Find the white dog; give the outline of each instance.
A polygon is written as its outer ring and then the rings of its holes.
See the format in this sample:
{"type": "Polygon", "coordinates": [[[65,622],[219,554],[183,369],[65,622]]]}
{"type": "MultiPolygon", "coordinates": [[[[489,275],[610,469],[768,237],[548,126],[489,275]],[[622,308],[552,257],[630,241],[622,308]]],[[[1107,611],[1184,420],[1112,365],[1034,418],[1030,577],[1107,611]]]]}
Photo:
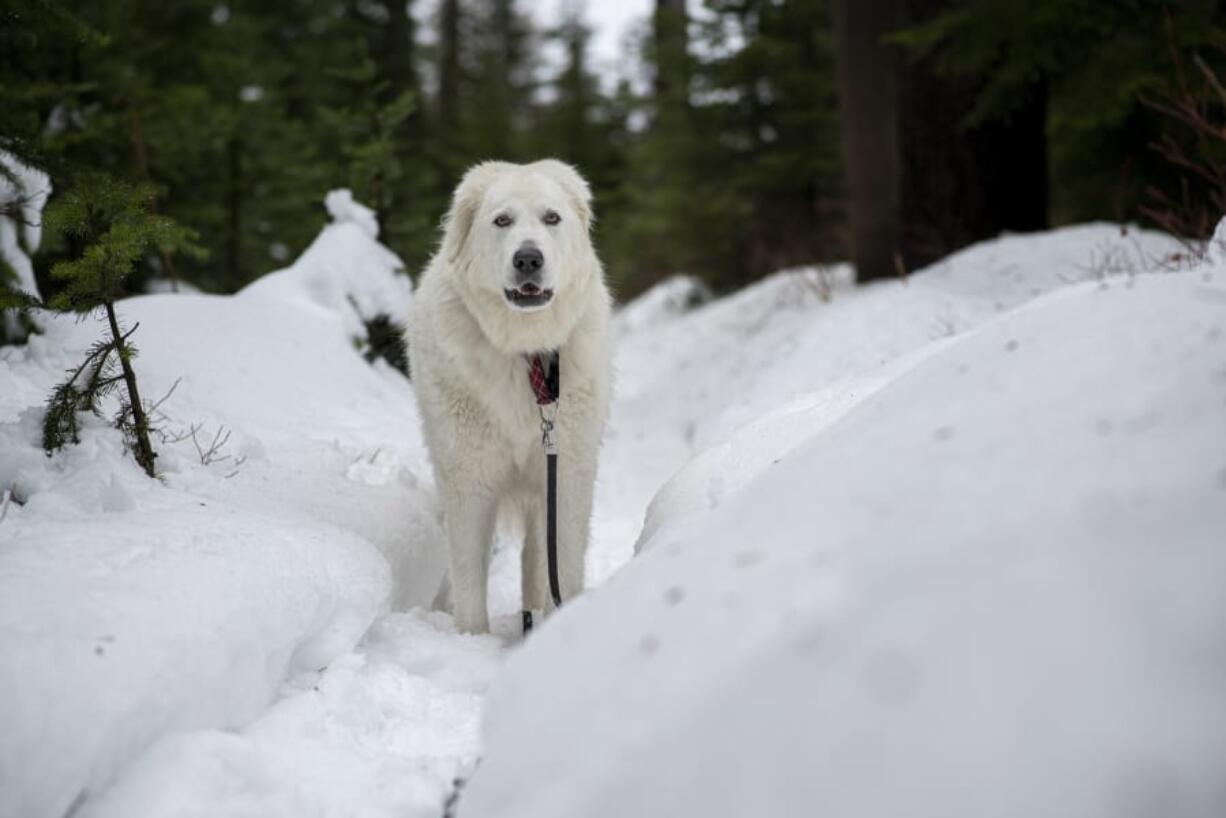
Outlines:
{"type": "Polygon", "coordinates": [[[486,585],[495,520],[501,505],[523,514],[525,534],[522,562],[523,608],[545,612],[551,604],[546,561],[546,470],[539,410],[529,378],[531,354],[559,352],[561,392],[557,407],[558,483],[557,531],[560,590],[564,601],[582,590],[598,450],[607,414],[611,383],[610,296],[590,240],[591,194],[587,184],[572,167],[551,159],[526,165],[487,161],[470,169],[455,191],[440,247],[424,273],[411,308],[407,332],[412,376],[440,495],[449,548],[452,595],[457,626],[465,632],[488,632],[486,585]]]}

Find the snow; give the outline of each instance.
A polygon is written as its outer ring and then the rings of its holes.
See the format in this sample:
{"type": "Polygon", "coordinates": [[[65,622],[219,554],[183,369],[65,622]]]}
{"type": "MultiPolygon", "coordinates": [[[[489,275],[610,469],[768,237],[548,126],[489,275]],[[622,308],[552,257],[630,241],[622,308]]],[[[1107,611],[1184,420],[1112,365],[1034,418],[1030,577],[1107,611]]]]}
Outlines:
{"type": "Polygon", "coordinates": [[[354,199],[349,189],[338,189],[329,192],[325,198],[325,207],[332,221],[337,224],[346,223],[352,223],[357,225],[372,239],[378,239],[378,225],[374,211],[366,207],[354,199]]]}
{"type": "Polygon", "coordinates": [[[498,638],[456,636],[446,615],[417,612],[388,616],[375,627],[358,652],[341,657],[315,678],[298,682],[260,718],[239,733],[210,730],[171,737],[146,754],[120,783],[80,813],[84,816],[168,815],[209,817],[218,815],[283,816],[319,815],[438,816],[456,771],[468,774],[479,749],[479,705],[488,681],[498,666],[502,645],[498,638]]]}
{"type": "Polygon", "coordinates": [[[196,728],[234,729],[250,722],[272,701],[287,678],[324,666],[348,652],[387,607],[429,606],[445,570],[439,523],[408,381],[386,366],[371,367],[354,351],[355,307],[399,313],[412,295],[398,260],[352,223],[330,224],[298,262],[231,297],[188,294],[139,296],[118,305],[140,351],[135,366],[147,403],[170,393],[155,414],[164,435],[155,444],[161,481],[150,481],[124,453],[120,434],[101,419],[89,421],[81,443],[47,459],[39,446],[41,407],[51,387],[103,330],[98,321],[55,318],[24,347],[4,348],[0,369],[0,484],[25,504],[9,503],[0,530],[0,709],[0,816],[60,816],[79,798],[102,792],[121,768],[159,737],[196,728]]]}
{"type": "MultiPolygon", "coordinates": [[[[4,213],[5,207],[0,207],[0,260],[16,274],[15,288],[36,298],[40,297],[30,256],[40,247],[42,231],[42,211],[51,192],[50,178],[40,170],[27,166],[7,151],[0,150],[0,164],[13,178],[0,172],[0,205],[18,204],[16,218],[4,213]]],[[[0,340],[17,332],[10,315],[2,314],[3,324],[0,328],[0,340]]]]}
{"type": "Polygon", "coordinates": [[[0,818],[78,816],[439,816],[456,778],[467,779],[459,815],[1021,814],[1218,816],[1225,810],[1226,707],[1226,569],[1218,540],[1226,525],[1226,441],[1219,418],[1226,403],[1226,264],[1161,274],[1181,247],[1165,236],[1102,224],[984,242],[907,279],[854,289],[848,268],[790,270],[709,303],[693,278],[669,281],[620,310],[617,395],[599,476],[588,592],[518,646],[515,532],[502,532],[491,580],[496,636],[464,637],[432,606],[445,568],[438,512],[409,382],[355,354],[367,318],[403,315],[413,294],[368,211],[343,190],[327,198],[332,221],[297,262],[228,298],[187,292],[142,296],[119,305],[142,351],[135,364],[148,400],[174,390],[160,408],[159,483],[144,478],[104,420],[90,420],[82,444],[47,459],[37,445],[42,404],[51,386],[100,330],[94,322],[53,321],[25,347],[0,349],[0,484],[16,494],[0,525],[0,818]]]}
{"type": "MultiPolygon", "coordinates": [[[[20,214],[20,235],[22,247],[18,248],[14,242],[14,248],[30,253],[36,252],[41,242],[42,228],[42,211],[51,192],[50,178],[41,170],[27,166],[7,151],[0,151],[0,163],[13,175],[12,179],[0,173],[0,204],[18,203],[20,214]]],[[[7,225],[8,230],[15,231],[12,216],[0,216],[0,224],[7,225]]],[[[11,264],[16,262],[7,253],[9,248],[6,244],[4,258],[11,264]]],[[[24,291],[37,295],[36,288],[24,291]]]]}
{"type": "Polygon", "coordinates": [[[574,604],[512,656],[486,702],[484,759],[461,800],[460,816],[790,815],[1213,816],[1226,814],[1226,551],[1226,436],[1221,417],[1226,404],[1226,269],[1073,285],[944,343],[862,399],[852,411],[830,410],[825,394],[735,436],[722,453],[695,460],[661,493],[643,554],[609,582],[574,604]],[[743,453],[754,476],[708,494],[702,514],[694,509],[693,487],[725,480],[743,453]],[[796,445],[770,444],[777,456],[763,465],[756,438],[777,428],[796,445]],[[812,421],[802,435],[796,412],[812,421]]]}

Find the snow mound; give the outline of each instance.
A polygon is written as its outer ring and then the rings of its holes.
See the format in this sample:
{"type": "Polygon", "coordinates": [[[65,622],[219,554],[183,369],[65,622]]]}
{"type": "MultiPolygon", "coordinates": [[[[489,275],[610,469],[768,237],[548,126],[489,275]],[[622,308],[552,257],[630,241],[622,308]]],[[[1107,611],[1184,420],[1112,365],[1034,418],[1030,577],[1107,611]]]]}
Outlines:
{"type": "Polygon", "coordinates": [[[353,223],[363,230],[370,239],[378,239],[378,225],[376,215],[374,211],[356,201],[349,189],[336,189],[325,195],[325,207],[330,217],[334,223],[353,223]]]}
{"type": "MultiPolygon", "coordinates": [[[[1167,275],[1143,275],[1069,287],[940,344],[846,411],[828,412],[832,396],[819,392],[757,427],[776,436],[768,464],[754,451],[759,434],[736,434],[722,457],[694,462],[673,482],[695,486],[725,479],[725,465],[744,453],[751,475],[712,498],[703,514],[661,503],[658,530],[638,560],[550,620],[511,660],[486,701],[484,758],[459,804],[462,818],[583,816],[902,815],[1085,816],[1139,814],[1209,818],[1226,813],[1226,668],[1221,647],[1226,641],[1226,439],[1223,434],[1226,268],[1167,275]],[[805,436],[793,420],[807,413],[815,423],[805,436]]],[[[979,286],[952,264],[923,286],[975,293],[979,286]]]]}
{"type": "Polygon", "coordinates": [[[402,324],[411,302],[412,284],[397,256],[375,240],[377,233],[373,212],[354,201],[348,190],[333,190],[327,197],[328,209],[333,219],[292,266],[259,278],[243,291],[244,296],[303,302],[315,305],[326,313],[340,317],[344,331],[354,338],[366,339],[365,322],[383,313],[402,324]]]}
{"type": "Polygon", "coordinates": [[[0,552],[0,577],[5,579],[0,609],[5,657],[0,689],[4,733],[0,753],[0,814],[13,816],[64,815],[76,798],[98,792],[135,752],[167,730],[200,727],[237,728],[258,715],[288,674],[316,669],[352,646],[381,608],[390,584],[385,562],[359,538],[340,529],[330,530],[287,517],[240,514],[223,506],[207,516],[191,506],[151,510],[129,501],[126,508],[104,511],[89,524],[71,521],[36,524],[17,519],[0,552]]]}
{"type": "Polygon", "coordinates": [[[713,299],[713,294],[704,282],[693,276],[681,275],[664,280],[618,310],[616,320],[617,331],[623,335],[644,330],[709,302],[713,299]]]}
{"type": "Polygon", "coordinates": [[[39,447],[43,403],[51,388],[104,330],[99,321],[47,317],[45,333],[0,352],[0,485],[14,496],[0,525],[0,764],[0,816],[59,818],[75,803],[95,798],[125,765],[161,736],[196,728],[236,729],[257,716],[291,674],[318,669],[348,651],[386,608],[431,604],[446,569],[441,532],[409,382],[388,366],[367,364],[353,347],[353,304],[393,309],[406,303],[410,291],[392,256],[355,223],[329,225],[299,262],[231,297],[168,293],[125,299],[117,308],[140,352],[134,363],[143,395],[155,409],[158,482],[144,477],[105,418],[86,418],[82,442],[48,458],[39,447]]]}
{"type": "MultiPolygon", "coordinates": [[[[1045,293],[1085,281],[1105,281],[1168,266],[1165,261],[1184,248],[1167,235],[1109,224],[1087,224],[1038,234],[1008,235],[973,246],[906,278],[853,288],[848,266],[783,271],[738,292],[686,312],[662,313],[637,331],[622,334],[618,342],[615,400],[601,460],[593,538],[588,564],[588,584],[600,582],[628,559],[642,527],[642,513],[657,491],[682,465],[767,415],[788,411],[801,433],[809,420],[792,410],[807,403],[817,404],[812,422],[826,422],[947,342],[1045,293]],[[633,475],[633,479],[608,479],[604,475],[633,475]],[[823,287],[832,295],[823,301],[823,287]]],[[[750,459],[770,463],[765,447],[740,448],[746,463],[730,464],[737,472],[720,476],[715,495],[752,472],[750,459]]],[[[626,306],[617,320],[634,322],[638,301],[626,306]]],[[[644,296],[643,305],[664,298],[653,290],[644,296]]],[[[681,285],[664,283],[661,294],[681,285]]]]}

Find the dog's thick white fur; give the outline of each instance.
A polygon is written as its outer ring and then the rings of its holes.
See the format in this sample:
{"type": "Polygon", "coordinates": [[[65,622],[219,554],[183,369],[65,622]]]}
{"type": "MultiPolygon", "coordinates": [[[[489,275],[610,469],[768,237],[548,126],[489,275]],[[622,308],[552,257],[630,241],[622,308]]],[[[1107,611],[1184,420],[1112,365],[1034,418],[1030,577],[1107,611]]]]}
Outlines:
{"type": "Polygon", "coordinates": [[[466,632],[488,632],[487,575],[496,517],[503,506],[523,516],[522,592],[524,609],[547,612],[551,606],[545,548],[545,468],[539,413],[529,381],[529,354],[553,350],[560,352],[561,397],[557,407],[558,475],[558,547],[560,590],[564,601],[582,590],[598,451],[606,420],[611,388],[611,300],[591,238],[591,190],[574,168],[553,159],[522,165],[491,161],[471,168],[456,189],[439,249],[422,277],[410,314],[407,333],[412,377],[439,492],[449,547],[451,590],[457,627],[466,632]]]}

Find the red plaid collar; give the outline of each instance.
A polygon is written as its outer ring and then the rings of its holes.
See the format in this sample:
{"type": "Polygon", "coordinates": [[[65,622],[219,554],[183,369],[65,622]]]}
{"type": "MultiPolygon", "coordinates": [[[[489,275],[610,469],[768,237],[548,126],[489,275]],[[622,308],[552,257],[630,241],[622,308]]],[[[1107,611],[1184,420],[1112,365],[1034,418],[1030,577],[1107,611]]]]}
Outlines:
{"type": "Polygon", "coordinates": [[[531,354],[526,356],[529,363],[529,381],[537,404],[542,406],[554,403],[559,399],[559,357],[557,351],[531,354]]]}

